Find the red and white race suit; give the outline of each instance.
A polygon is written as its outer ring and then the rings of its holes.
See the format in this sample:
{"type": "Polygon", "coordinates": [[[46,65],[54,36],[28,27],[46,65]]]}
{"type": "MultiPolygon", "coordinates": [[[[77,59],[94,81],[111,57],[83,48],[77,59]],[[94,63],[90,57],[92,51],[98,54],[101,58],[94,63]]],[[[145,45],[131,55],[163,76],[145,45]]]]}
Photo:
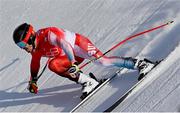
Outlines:
{"type": "MultiPolygon", "coordinates": [[[[74,62],[80,63],[85,59],[91,59],[94,57],[96,58],[103,55],[101,51],[95,47],[93,43],[86,37],[77,33],[70,32],[70,31],[54,27],[49,27],[47,28],[41,29],[36,32],[36,42],[37,46],[33,52],[30,54],[32,54],[31,67],[31,76],[37,76],[40,66],[40,61],[41,57],[46,57],[51,58],[48,65],[49,69],[59,75],[66,77],[68,77],[67,75],[63,75],[63,74],[74,62]]],[[[119,57],[109,57],[103,56],[103,57],[95,62],[96,63],[101,64],[105,66],[112,66],[125,67],[133,69],[134,65],[133,61],[128,61],[123,58],[119,57]]]]}

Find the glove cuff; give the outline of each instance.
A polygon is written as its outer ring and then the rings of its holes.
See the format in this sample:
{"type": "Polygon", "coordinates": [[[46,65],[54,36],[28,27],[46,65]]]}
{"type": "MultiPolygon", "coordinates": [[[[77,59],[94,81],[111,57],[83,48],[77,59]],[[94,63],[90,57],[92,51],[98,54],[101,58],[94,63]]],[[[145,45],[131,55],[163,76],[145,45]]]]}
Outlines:
{"type": "Polygon", "coordinates": [[[38,84],[36,82],[38,81],[33,81],[31,80],[30,79],[29,84],[38,84]]]}
{"type": "Polygon", "coordinates": [[[30,81],[37,82],[38,80],[38,78],[36,77],[31,76],[30,81]]]}

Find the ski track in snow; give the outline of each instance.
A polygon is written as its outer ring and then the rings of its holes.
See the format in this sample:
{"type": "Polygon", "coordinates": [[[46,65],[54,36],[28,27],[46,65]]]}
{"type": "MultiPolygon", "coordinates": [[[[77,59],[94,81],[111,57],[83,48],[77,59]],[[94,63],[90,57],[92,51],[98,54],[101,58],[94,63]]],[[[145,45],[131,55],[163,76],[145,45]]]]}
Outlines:
{"type": "MultiPolygon", "coordinates": [[[[178,76],[180,73],[179,68],[180,64],[178,54],[180,46],[180,37],[179,33],[180,25],[180,18],[179,11],[180,2],[177,0],[156,1],[158,0],[120,0],[82,0],[76,1],[72,0],[66,1],[68,0],[40,0],[36,1],[32,0],[24,1],[19,0],[15,1],[5,0],[0,0],[0,31],[1,35],[0,42],[0,55],[1,59],[0,66],[0,112],[12,111],[17,112],[31,111],[36,112],[50,111],[48,112],[70,111],[74,106],[80,102],[81,87],[73,82],[64,78],[58,76],[46,69],[38,83],[39,89],[39,94],[35,95],[28,93],[27,89],[27,83],[29,79],[29,65],[31,57],[23,51],[16,47],[12,39],[12,32],[16,26],[23,22],[29,22],[33,24],[36,30],[43,27],[50,26],[55,26],[63,28],[83,34],[91,39],[98,48],[104,52],[122,40],[129,36],[163,23],[169,20],[174,20],[175,22],[167,27],[144,35],[134,40],[132,40],[122,46],[111,52],[108,56],[112,55],[125,56],[137,56],[137,58],[142,58],[146,57],[152,60],[158,60],[170,56],[175,59],[165,61],[164,66],[160,65],[162,72],[152,77],[148,76],[145,81],[140,84],[124,102],[115,110],[122,111],[177,111],[179,104],[171,101],[175,99],[178,100],[179,90],[179,81],[178,76]],[[155,85],[159,86],[157,89],[155,85]],[[170,65],[168,69],[166,68],[170,65]]],[[[82,111],[86,109],[94,111],[102,111],[111,104],[121,95],[122,95],[120,91],[124,91],[131,83],[135,82],[133,76],[134,72],[128,71],[125,68],[121,76],[119,76],[108,85],[102,88],[103,94],[99,92],[81,109],[82,111]],[[89,105],[89,109],[85,108],[89,105]],[[100,95],[102,97],[96,97],[100,95]]],[[[103,67],[90,64],[82,70],[86,73],[93,72],[98,78],[110,76],[112,74],[117,71],[118,68],[112,68],[108,69],[103,67]]],[[[40,62],[42,63],[41,68],[42,69],[47,59],[45,58],[40,62]]]]}

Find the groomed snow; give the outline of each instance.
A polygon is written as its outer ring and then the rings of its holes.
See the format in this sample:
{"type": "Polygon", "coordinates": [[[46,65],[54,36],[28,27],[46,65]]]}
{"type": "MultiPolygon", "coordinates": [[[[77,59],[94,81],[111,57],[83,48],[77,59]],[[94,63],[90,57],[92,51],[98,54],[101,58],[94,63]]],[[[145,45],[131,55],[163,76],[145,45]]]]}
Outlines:
{"type": "MultiPolygon", "coordinates": [[[[39,88],[39,92],[37,95],[31,94],[26,90],[30,74],[29,67],[31,56],[24,51],[19,49],[14,43],[12,39],[12,33],[16,26],[24,22],[31,23],[35,28],[37,30],[44,27],[55,26],[77,32],[89,37],[96,46],[101,50],[105,52],[114,45],[129,36],[142,31],[159,25],[170,20],[174,20],[174,23],[164,28],[144,35],[132,40],[107,55],[129,56],[140,58],[148,58],[152,60],[157,60],[168,57],[167,59],[140,84],[124,102],[117,107],[114,111],[162,111],[175,112],[180,111],[179,95],[180,95],[179,85],[180,81],[179,77],[180,73],[180,55],[180,37],[179,33],[180,25],[180,1],[178,0],[0,0],[0,59],[0,112],[46,112],[69,112],[80,102],[81,86],[67,79],[60,77],[46,69],[38,83],[39,88]]],[[[125,91],[129,87],[135,83],[138,75],[136,71],[130,71],[124,70],[121,75],[118,76],[98,93],[89,101],[79,109],[76,111],[103,111],[114,103],[125,91]]],[[[84,73],[92,72],[99,78],[109,76],[116,72],[119,68],[106,68],[92,64],[91,64],[83,69],[84,73]]],[[[45,64],[47,59],[43,57],[41,68],[42,69],[45,64]]]]}

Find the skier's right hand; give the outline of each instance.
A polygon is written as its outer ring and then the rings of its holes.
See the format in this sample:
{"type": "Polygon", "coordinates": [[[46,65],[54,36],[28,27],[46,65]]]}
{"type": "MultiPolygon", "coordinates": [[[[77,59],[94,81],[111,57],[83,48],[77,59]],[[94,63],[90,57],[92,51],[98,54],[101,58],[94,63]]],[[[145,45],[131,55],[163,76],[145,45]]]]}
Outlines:
{"type": "Polygon", "coordinates": [[[34,81],[30,80],[29,82],[28,89],[30,93],[32,93],[37,94],[38,92],[38,87],[36,81],[34,81]]]}

